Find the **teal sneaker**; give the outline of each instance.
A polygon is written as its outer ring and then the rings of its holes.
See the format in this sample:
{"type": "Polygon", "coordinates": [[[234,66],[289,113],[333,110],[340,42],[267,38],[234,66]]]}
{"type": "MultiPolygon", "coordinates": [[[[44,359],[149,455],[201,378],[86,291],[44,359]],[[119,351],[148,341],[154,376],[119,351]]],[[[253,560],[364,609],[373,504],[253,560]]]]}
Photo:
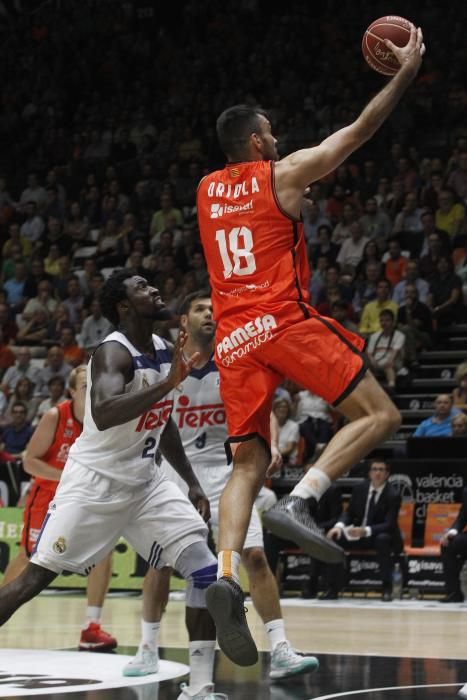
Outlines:
{"type": "Polygon", "coordinates": [[[157,673],[159,666],[159,657],[157,649],[153,650],[146,644],[140,644],[136,655],[131,661],[127,663],[122,672],[125,677],[135,677],[144,676],[157,673]]]}
{"type": "Polygon", "coordinates": [[[288,641],[277,644],[271,656],[271,664],[269,676],[271,680],[277,680],[286,678],[297,675],[311,673],[315,671],[319,668],[319,662],[316,657],[304,655],[296,652],[288,641]]]}
{"type": "Polygon", "coordinates": [[[228,700],[228,696],[222,693],[218,693],[214,692],[214,684],[210,683],[195,691],[190,688],[187,684],[183,683],[180,686],[181,694],[179,695],[177,700],[228,700]]]}

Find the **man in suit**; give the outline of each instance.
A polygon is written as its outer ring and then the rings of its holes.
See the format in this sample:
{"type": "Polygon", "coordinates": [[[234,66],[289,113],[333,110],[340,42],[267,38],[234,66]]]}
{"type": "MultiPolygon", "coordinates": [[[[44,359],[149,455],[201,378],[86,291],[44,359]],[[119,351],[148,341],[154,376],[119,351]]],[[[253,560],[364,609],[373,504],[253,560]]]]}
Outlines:
{"type": "Polygon", "coordinates": [[[462,504],[457,517],[451,527],[446,533],[441,540],[441,556],[443,563],[446,585],[446,596],[439,602],[448,603],[460,603],[464,601],[464,597],[460,585],[460,575],[464,562],[467,558],[467,532],[462,532],[467,524],[467,488],[464,488],[462,496],[462,504]]]}
{"type": "MultiPolygon", "coordinates": [[[[348,551],[354,549],[375,549],[382,579],[382,600],[389,603],[392,599],[393,554],[401,554],[403,543],[397,520],[401,501],[399,494],[388,482],[390,471],[388,464],[383,459],[374,459],[370,464],[369,478],[354,488],[347,511],[343,512],[338,522],[326,535],[348,551]]],[[[330,588],[324,599],[337,598],[337,583],[340,578],[338,566],[328,567],[328,572],[330,588]]]]}

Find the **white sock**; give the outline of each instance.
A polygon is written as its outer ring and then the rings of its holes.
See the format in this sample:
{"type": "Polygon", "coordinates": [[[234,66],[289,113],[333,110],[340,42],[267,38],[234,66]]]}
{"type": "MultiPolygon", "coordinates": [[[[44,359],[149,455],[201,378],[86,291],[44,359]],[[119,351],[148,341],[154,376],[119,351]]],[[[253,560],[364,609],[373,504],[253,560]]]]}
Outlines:
{"type": "Polygon", "coordinates": [[[225,576],[230,577],[240,586],[239,572],[239,568],[241,560],[241,555],[233,550],[225,550],[218,553],[218,568],[217,577],[218,579],[225,576]]]}
{"type": "Polygon", "coordinates": [[[264,624],[266,632],[267,633],[271,649],[271,651],[274,651],[275,647],[282,642],[287,641],[285,631],[284,619],[280,618],[281,619],[272,620],[264,624]]]}
{"type": "Polygon", "coordinates": [[[291,492],[290,496],[298,496],[305,499],[312,497],[319,501],[321,497],[328,489],[331,484],[330,478],[321,470],[315,467],[311,467],[291,492]]]}
{"type": "Polygon", "coordinates": [[[189,648],[190,682],[189,684],[191,689],[197,692],[204,686],[213,682],[213,675],[215,648],[215,640],[206,640],[202,641],[189,641],[189,648]]]}
{"type": "Polygon", "coordinates": [[[141,643],[148,646],[151,650],[155,650],[158,648],[159,640],[160,622],[147,622],[143,619],[141,619],[141,643]]]}
{"type": "Polygon", "coordinates": [[[86,618],[84,630],[92,623],[100,624],[102,613],[102,607],[95,606],[91,606],[87,605],[86,608],[86,618]]]}

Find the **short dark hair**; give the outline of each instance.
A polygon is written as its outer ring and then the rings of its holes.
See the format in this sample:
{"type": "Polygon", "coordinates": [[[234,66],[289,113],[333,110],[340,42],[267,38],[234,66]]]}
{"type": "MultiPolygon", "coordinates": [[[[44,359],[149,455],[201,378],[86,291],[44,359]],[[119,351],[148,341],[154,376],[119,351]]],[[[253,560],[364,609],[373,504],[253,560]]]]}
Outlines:
{"type": "Polygon", "coordinates": [[[191,293],[186,296],[182,301],[179,307],[178,312],[180,316],[188,314],[190,310],[192,303],[197,300],[200,299],[210,298],[211,293],[210,289],[204,288],[191,293]]]}
{"type": "Polygon", "coordinates": [[[390,472],[390,465],[386,459],[382,457],[376,456],[374,456],[369,462],[369,468],[371,469],[372,465],[376,463],[385,465],[386,471],[390,472]]]}
{"type": "Polygon", "coordinates": [[[217,135],[220,147],[227,156],[235,158],[241,158],[251,134],[260,131],[259,115],[266,116],[266,112],[258,107],[251,107],[247,105],[235,105],[223,111],[218,118],[216,124],[217,135]]]}
{"type": "Polygon", "coordinates": [[[134,272],[128,269],[123,269],[114,272],[106,281],[102,288],[99,299],[103,316],[106,318],[116,327],[118,326],[120,319],[117,309],[117,304],[127,298],[127,291],[124,282],[134,276],[134,272]]]}
{"type": "Polygon", "coordinates": [[[382,316],[386,316],[388,317],[393,321],[395,320],[395,316],[394,312],[390,309],[384,309],[379,313],[380,319],[382,316]]]}

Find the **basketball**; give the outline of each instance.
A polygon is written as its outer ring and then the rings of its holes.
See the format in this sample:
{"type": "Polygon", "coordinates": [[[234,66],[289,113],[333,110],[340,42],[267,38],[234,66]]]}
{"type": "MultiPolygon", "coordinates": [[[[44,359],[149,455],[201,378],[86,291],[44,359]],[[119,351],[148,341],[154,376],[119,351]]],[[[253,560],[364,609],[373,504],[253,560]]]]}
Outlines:
{"type": "Polygon", "coordinates": [[[388,39],[393,42],[396,46],[401,47],[405,46],[409,40],[412,23],[408,20],[399,16],[383,16],[372,23],[367,29],[364,34],[362,42],[362,51],[365,59],[370,67],[374,70],[384,75],[393,76],[398,72],[400,65],[393,52],[385,45],[384,40],[388,39]]]}

